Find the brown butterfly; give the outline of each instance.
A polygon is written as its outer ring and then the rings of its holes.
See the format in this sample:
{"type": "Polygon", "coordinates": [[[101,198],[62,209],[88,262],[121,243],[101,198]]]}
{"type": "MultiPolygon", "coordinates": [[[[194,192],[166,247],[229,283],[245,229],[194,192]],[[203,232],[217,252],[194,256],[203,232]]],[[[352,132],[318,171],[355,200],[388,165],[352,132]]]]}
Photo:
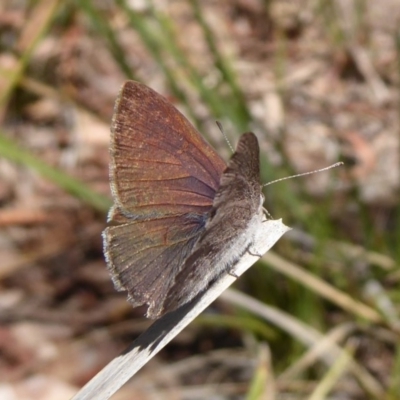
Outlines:
{"type": "Polygon", "coordinates": [[[233,266],[244,253],[250,249],[264,216],[262,205],[264,198],[260,187],[259,146],[256,136],[252,133],[246,133],[241,136],[235,152],[227,165],[182,114],[162,96],[141,83],[128,81],[123,86],[116,102],[112,123],[110,176],[114,205],[109,214],[109,226],[103,233],[105,254],[109,270],[116,289],[128,291],[128,300],[135,306],[148,304],[147,317],[156,318],[181,306],[191,300],[224,273],[232,273],[233,266]]]}

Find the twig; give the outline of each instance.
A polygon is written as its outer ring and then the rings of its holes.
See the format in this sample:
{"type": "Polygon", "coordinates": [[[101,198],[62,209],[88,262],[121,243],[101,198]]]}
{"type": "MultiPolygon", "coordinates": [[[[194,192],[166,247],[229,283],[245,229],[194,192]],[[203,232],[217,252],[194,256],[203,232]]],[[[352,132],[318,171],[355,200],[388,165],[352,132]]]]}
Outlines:
{"type": "MultiPolygon", "coordinates": [[[[230,274],[226,274],[213,283],[207,291],[199,295],[191,302],[159,319],[140,336],[132,344],[125,352],[113,360],[75,395],[72,400],[107,400],[142,367],[208,306],[227,288],[237,279],[230,274]]],[[[253,254],[265,254],[289,228],[282,224],[281,220],[270,220],[265,222],[260,230],[250,255],[249,251],[239,260],[234,269],[234,273],[238,276],[242,274],[260,258],[253,254]]]]}

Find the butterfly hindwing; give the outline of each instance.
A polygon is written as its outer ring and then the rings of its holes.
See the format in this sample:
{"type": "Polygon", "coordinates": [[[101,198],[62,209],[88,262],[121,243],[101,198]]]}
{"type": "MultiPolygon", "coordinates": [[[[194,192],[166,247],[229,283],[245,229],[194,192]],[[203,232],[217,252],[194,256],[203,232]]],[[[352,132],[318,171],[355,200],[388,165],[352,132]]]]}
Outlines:
{"type": "MultiPolygon", "coordinates": [[[[108,268],[113,279],[114,284],[118,290],[126,290],[129,294],[129,300],[134,306],[149,304],[148,316],[152,318],[157,316],[168,291],[172,285],[185,260],[190,254],[204,225],[198,218],[186,216],[168,217],[142,221],[131,221],[106,228],[103,235],[105,252],[108,263],[108,268]]],[[[115,209],[114,216],[116,220],[125,218],[115,209]]]]}

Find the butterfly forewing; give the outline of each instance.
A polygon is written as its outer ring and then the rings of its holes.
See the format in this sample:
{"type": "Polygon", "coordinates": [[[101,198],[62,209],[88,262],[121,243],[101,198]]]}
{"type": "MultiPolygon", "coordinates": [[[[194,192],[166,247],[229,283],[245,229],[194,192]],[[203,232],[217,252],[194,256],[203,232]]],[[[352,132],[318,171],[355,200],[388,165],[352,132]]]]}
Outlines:
{"type": "Polygon", "coordinates": [[[224,162],[209,144],[201,136],[183,115],[161,95],[144,85],[133,81],[129,81],[124,84],[117,101],[112,122],[111,157],[111,182],[114,199],[122,212],[132,218],[139,219],[168,215],[178,215],[186,213],[206,213],[209,209],[219,185],[219,179],[226,166],[224,162]]]}

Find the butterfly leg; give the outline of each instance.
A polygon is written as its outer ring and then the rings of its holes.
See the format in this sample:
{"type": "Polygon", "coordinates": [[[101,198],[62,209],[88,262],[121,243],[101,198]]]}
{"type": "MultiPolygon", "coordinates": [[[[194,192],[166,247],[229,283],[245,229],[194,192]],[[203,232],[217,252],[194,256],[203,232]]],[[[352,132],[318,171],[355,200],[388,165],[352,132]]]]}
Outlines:
{"type": "Polygon", "coordinates": [[[255,256],[261,258],[262,256],[262,254],[259,254],[255,248],[255,251],[254,252],[252,251],[250,247],[249,246],[248,250],[247,250],[250,255],[255,256]]]}
{"type": "Polygon", "coordinates": [[[240,277],[235,273],[233,269],[232,268],[229,272],[228,270],[228,274],[236,278],[237,279],[240,277]]]}
{"type": "Polygon", "coordinates": [[[267,222],[268,220],[272,220],[273,218],[272,216],[267,209],[263,207],[263,210],[267,217],[267,220],[262,222],[267,222]]]}

